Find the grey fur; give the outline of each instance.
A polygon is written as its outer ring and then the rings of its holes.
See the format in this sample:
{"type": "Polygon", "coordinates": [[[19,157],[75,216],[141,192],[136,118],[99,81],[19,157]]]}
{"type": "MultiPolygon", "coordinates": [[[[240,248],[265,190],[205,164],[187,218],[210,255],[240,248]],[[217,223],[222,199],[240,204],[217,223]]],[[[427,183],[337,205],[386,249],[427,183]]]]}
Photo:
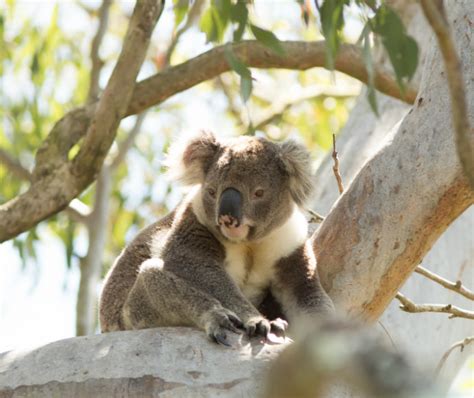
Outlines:
{"type": "Polygon", "coordinates": [[[211,133],[205,133],[180,147],[173,147],[169,165],[179,180],[196,187],[172,213],[141,232],[121,254],[107,275],[100,301],[100,319],[102,332],[165,326],[182,325],[197,326],[218,343],[227,344],[226,332],[245,328],[249,335],[267,335],[270,330],[283,334],[286,324],[280,320],[268,320],[265,315],[279,314],[281,310],[290,321],[304,315],[312,316],[333,311],[332,302],[319,284],[313,252],[305,244],[307,227],[304,220],[299,231],[300,216],[297,207],[307,199],[312,187],[309,171],[309,154],[303,147],[291,141],[281,144],[272,143],[264,139],[244,137],[226,142],[218,141],[211,133]],[[229,238],[219,225],[217,210],[221,192],[230,187],[237,189],[243,196],[244,236],[237,239],[229,238]]]}

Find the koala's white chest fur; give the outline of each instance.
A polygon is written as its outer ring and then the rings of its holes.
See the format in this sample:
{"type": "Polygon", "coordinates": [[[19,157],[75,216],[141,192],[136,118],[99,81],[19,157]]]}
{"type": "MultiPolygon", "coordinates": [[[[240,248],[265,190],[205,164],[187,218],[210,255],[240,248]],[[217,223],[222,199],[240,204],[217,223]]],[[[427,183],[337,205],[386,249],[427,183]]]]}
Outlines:
{"type": "Polygon", "coordinates": [[[261,241],[251,245],[243,243],[225,243],[226,257],[225,262],[226,270],[248,299],[255,304],[261,299],[263,291],[271,285],[272,279],[275,271],[274,266],[278,260],[287,256],[304,243],[307,238],[307,222],[302,212],[296,206],[290,218],[281,226],[271,233],[261,241]]]}

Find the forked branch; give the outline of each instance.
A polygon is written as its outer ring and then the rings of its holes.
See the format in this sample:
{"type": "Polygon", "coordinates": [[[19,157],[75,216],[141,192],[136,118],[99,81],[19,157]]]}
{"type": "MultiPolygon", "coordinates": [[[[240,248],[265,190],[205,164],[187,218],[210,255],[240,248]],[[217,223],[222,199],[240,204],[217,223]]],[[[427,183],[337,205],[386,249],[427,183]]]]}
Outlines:
{"type": "Polygon", "coordinates": [[[406,312],[413,313],[429,312],[442,313],[450,314],[449,319],[458,317],[470,319],[474,319],[474,312],[472,311],[466,310],[450,304],[445,305],[443,304],[416,304],[412,301],[399,292],[395,297],[401,302],[400,309],[406,312]]]}
{"type": "Polygon", "coordinates": [[[414,271],[418,273],[448,289],[456,292],[471,300],[474,300],[474,292],[464,286],[462,282],[459,280],[455,282],[450,281],[424,268],[425,267],[418,266],[414,271]]]}

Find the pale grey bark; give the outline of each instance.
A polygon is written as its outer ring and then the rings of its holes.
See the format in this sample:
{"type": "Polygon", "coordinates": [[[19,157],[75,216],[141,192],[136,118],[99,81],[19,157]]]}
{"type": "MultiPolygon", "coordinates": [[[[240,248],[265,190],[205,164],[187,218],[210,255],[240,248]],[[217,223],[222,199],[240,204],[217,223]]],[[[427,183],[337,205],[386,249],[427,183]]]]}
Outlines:
{"type": "Polygon", "coordinates": [[[0,354],[0,398],[43,398],[58,397],[79,398],[120,396],[125,397],[168,397],[193,398],[258,396],[263,390],[263,381],[268,364],[284,349],[286,345],[262,345],[255,340],[250,344],[244,339],[240,348],[225,348],[209,341],[202,332],[189,328],[161,328],[129,332],[118,332],[63,340],[41,347],[0,354]]]}

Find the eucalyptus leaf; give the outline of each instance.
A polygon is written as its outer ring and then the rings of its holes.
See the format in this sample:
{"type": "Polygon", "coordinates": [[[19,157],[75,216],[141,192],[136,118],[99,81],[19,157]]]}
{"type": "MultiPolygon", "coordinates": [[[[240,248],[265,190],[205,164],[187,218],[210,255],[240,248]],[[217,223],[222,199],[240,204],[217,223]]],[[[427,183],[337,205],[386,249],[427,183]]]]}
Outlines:
{"type": "Polygon", "coordinates": [[[245,27],[247,26],[248,18],[248,11],[246,2],[243,0],[238,0],[236,4],[233,5],[230,11],[230,17],[233,22],[237,24],[237,28],[233,31],[233,41],[240,41],[242,38],[245,31],[245,27]]]}
{"type": "Polygon", "coordinates": [[[404,26],[398,14],[386,5],[382,5],[377,11],[375,15],[370,21],[373,32],[380,36],[383,45],[386,50],[394,70],[397,81],[403,92],[405,82],[410,80],[415,72],[418,64],[418,47],[414,39],[407,34],[404,26]]]}
{"type": "Polygon", "coordinates": [[[250,69],[242,62],[238,59],[232,51],[230,47],[227,47],[224,52],[227,61],[229,65],[240,77],[240,92],[243,102],[247,102],[250,97],[253,88],[252,77],[250,69]]]}
{"type": "Polygon", "coordinates": [[[240,92],[243,102],[246,103],[250,97],[253,87],[252,78],[248,76],[241,76],[240,88],[240,92]]]}
{"type": "Polygon", "coordinates": [[[280,40],[271,32],[267,30],[260,28],[256,25],[250,24],[250,28],[256,39],[279,55],[284,56],[285,52],[280,40]]]}
{"type": "Polygon", "coordinates": [[[179,26],[180,24],[184,19],[189,8],[190,0],[174,0],[173,3],[173,9],[175,17],[175,27],[179,26]]]}
{"type": "Polygon", "coordinates": [[[323,35],[326,41],[326,67],[333,71],[335,58],[340,45],[341,38],[340,37],[344,24],[343,6],[349,4],[349,0],[325,0],[319,9],[320,11],[321,26],[323,35]]]}

